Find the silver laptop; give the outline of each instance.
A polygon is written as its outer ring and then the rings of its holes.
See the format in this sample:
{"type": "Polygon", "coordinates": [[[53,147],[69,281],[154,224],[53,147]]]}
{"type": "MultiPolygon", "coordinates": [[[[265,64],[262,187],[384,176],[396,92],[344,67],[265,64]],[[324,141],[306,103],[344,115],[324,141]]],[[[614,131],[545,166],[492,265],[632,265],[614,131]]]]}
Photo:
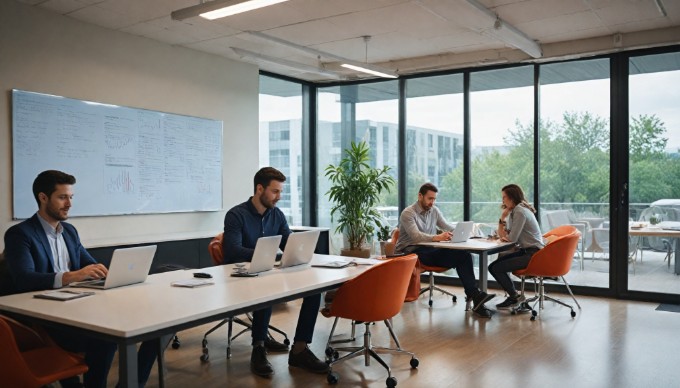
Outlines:
{"type": "Polygon", "coordinates": [[[257,241],[249,267],[245,269],[241,271],[243,272],[251,274],[267,271],[272,269],[275,263],[279,246],[282,236],[277,234],[276,236],[264,237],[260,237],[257,241]]]}
{"type": "Polygon", "coordinates": [[[284,268],[304,264],[308,264],[312,259],[317,243],[320,234],[320,230],[309,231],[292,233],[288,236],[288,240],[285,247],[281,261],[280,268],[284,268]]]}
{"type": "Polygon", "coordinates": [[[106,279],[102,279],[71,283],[70,286],[103,289],[107,289],[145,282],[148,275],[157,247],[156,245],[145,246],[119,249],[114,250],[106,279]]]}
{"type": "Polygon", "coordinates": [[[467,241],[471,236],[474,229],[474,222],[470,221],[466,221],[464,222],[458,222],[454,229],[450,242],[454,243],[458,243],[467,241]]]}

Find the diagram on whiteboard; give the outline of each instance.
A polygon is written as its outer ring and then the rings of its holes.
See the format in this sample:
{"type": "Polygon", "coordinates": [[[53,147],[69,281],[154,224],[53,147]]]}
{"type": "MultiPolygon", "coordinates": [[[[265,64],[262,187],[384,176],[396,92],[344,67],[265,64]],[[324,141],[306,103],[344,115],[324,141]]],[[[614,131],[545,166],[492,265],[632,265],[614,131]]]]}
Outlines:
{"type": "Polygon", "coordinates": [[[222,206],[222,122],[208,119],[99,103],[18,90],[12,91],[13,132],[13,184],[14,218],[21,219],[31,217],[37,209],[32,193],[32,181],[42,170],[55,169],[74,175],[77,180],[74,199],[77,203],[70,212],[72,216],[158,213],[220,210],[222,206]]]}

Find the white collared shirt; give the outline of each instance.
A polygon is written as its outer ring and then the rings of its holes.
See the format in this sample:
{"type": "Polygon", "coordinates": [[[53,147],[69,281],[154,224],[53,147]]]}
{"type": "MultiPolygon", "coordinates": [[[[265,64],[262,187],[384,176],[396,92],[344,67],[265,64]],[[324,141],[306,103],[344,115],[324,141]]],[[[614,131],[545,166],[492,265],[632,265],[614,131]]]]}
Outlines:
{"type": "Polygon", "coordinates": [[[62,279],[64,273],[70,271],[70,257],[63,236],[63,226],[59,222],[56,228],[54,228],[38,214],[38,217],[45,232],[51,249],[53,269],[56,274],[53,286],[55,288],[61,288],[63,285],[62,279]]]}

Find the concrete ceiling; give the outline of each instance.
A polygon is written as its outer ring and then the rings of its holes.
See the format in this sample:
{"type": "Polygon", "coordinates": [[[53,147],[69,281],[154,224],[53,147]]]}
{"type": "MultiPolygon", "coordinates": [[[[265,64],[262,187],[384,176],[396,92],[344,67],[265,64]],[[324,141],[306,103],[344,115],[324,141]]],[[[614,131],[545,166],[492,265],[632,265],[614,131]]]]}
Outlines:
{"type": "Polygon", "coordinates": [[[16,0],[42,9],[106,28],[258,65],[263,70],[313,82],[338,81],[336,78],[310,71],[308,67],[325,69],[336,73],[343,79],[358,79],[374,77],[339,67],[339,57],[380,66],[402,75],[492,64],[542,61],[558,58],[572,58],[636,48],[680,44],[680,0],[292,0],[265,8],[212,21],[194,17],[180,21],[171,19],[170,12],[198,4],[200,0],[16,0]],[[488,15],[497,16],[505,27],[518,31],[538,44],[542,53],[533,57],[497,36],[493,18],[488,15]],[[330,54],[318,56],[255,36],[250,31],[258,32],[302,46],[330,54]],[[250,51],[266,57],[288,61],[288,66],[237,54],[232,47],[250,51]],[[307,70],[293,69],[290,62],[306,66],[307,70]],[[362,36],[371,36],[367,43],[362,36]]]}

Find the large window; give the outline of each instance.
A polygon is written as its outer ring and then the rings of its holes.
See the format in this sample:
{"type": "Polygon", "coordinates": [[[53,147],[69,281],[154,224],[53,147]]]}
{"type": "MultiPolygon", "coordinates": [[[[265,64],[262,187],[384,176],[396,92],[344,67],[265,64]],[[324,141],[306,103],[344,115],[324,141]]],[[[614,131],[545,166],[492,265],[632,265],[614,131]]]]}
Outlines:
{"type": "MultiPolygon", "coordinates": [[[[317,178],[318,196],[318,216],[319,226],[332,227],[332,250],[337,253],[343,247],[342,236],[333,233],[335,226],[331,220],[330,213],[331,206],[326,195],[330,185],[323,173],[326,167],[331,164],[337,164],[343,156],[343,150],[349,147],[351,143],[364,141],[369,145],[371,158],[370,166],[380,168],[387,165],[391,168],[390,173],[396,180],[398,175],[398,81],[389,81],[364,84],[318,88],[317,148],[324,151],[317,153],[317,164],[319,173],[317,178]]],[[[396,225],[398,209],[398,193],[395,186],[390,193],[384,194],[378,209],[389,223],[396,225]]]]}
{"type": "MultiPolygon", "coordinates": [[[[370,147],[371,167],[389,166],[396,180],[400,164],[405,166],[405,180],[397,183],[405,189],[407,206],[415,202],[419,186],[430,181],[440,188],[437,204],[451,223],[462,220],[468,207],[471,220],[481,224],[483,233],[493,233],[500,212],[501,188],[510,183],[519,183],[531,203],[538,206],[538,216],[543,232],[567,223],[576,226],[582,234],[568,279],[572,285],[600,288],[607,294],[635,291],[680,295],[677,237],[669,236],[638,236],[631,227],[626,240],[615,234],[616,252],[628,241],[628,252],[617,257],[611,256],[610,234],[624,232],[624,224],[611,228],[611,187],[629,183],[629,224],[634,227],[640,224],[661,230],[667,225],[680,225],[680,88],[680,51],[671,52],[651,51],[626,52],[598,58],[487,69],[472,69],[445,75],[411,77],[407,79],[312,87],[317,92],[316,123],[310,126],[316,138],[316,159],[311,169],[316,172],[314,192],[318,225],[332,228],[331,250],[337,253],[344,244],[341,234],[335,233],[326,192],[330,188],[323,171],[330,164],[338,163],[351,142],[365,141],[370,147]],[[619,60],[629,60],[628,87],[622,78],[610,82],[612,62],[616,65],[613,74],[620,74],[619,60]],[[620,112],[629,113],[628,145],[618,141],[625,128],[612,128],[612,123],[626,122],[620,112]],[[612,157],[629,161],[629,177],[620,176],[621,169],[610,171],[612,157]],[[618,269],[628,269],[628,281],[620,281],[618,269]],[[405,160],[399,161],[402,135],[405,160]],[[399,112],[399,98],[404,98],[405,111],[399,112]],[[404,83],[405,96],[399,96],[399,82],[404,83]],[[629,93],[610,97],[611,90],[629,93]],[[463,80],[469,79],[469,95],[463,80]],[[470,192],[469,204],[463,194],[470,192]],[[406,120],[399,124],[400,113],[406,120]]],[[[308,128],[302,117],[302,85],[262,76],[260,100],[261,165],[272,165],[287,173],[290,185],[280,204],[293,223],[301,223],[301,210],[304,206],[302,168],[311,165],[302,151],[301,128],[308,128]]],[[[399,210],[398,186],[382,197],[378,209],[393,227],[398,224],[399,210]]]]}
{"type": "Polygon", "coordinates": [[[266,76],[260,76],[259,113],[259,167],[270,166],[277,168],[288,178],[281,199],[277,205],[284,213],[291,225],[303,225],[303,219],[302,209],[305,205],[302,193],[303,184],[302,153],[302,85],[266,76]]]}
{"type": "Polygon", "coordinates": [[[609,284],[609,230],[610,110],[609,58],[551,64],[541,66],[540,136],[541,226],[546,231],[562,224],[572,224],[577,226],[582,234],[578,249],[578,255],[567,277],[572,284],[607,288],[609,284]]]}
{"type": "MultiPolygon", "coordinates": [[[[680,225],[680,91],[680,53],[663,54],[632,57],[629,62],[629,208],[631,226],[645,225],[653,232],[664,232],[663,227],[680,225]]],[[[633,290],[680,294],[679,269],[677,248],[679,239],[666,236],[635,236],[632,228],[629,238],[629,264],[628,289],[633,290]]]]}
{"type": "Polygon", "coordinates": [[[471,181],[471,219],[476,222],[488,223],[491,230],[495,229],[500,215],[501,191],[502,187],[511,183],[520,184],[530,202],[533,195],[533,162],[534,146],[533,135],[534,131],[533,120],[533,65],[504,69],[475,72],[470,75],[471,181]]]}
{"type": "Polygon", "coordinates": [[[439,189],[437,204],[449,221],[463,219],[463,194],[464,190],[463,173],[463,129],[464,125],[463,108],[463,74],[450,75],[412,79],[407,81],[406,90],[406,158],[407,180],[406,186],[407,206],[417,199],[418,190],[423,183],[430,182],[436,185],[439,189]]]}

